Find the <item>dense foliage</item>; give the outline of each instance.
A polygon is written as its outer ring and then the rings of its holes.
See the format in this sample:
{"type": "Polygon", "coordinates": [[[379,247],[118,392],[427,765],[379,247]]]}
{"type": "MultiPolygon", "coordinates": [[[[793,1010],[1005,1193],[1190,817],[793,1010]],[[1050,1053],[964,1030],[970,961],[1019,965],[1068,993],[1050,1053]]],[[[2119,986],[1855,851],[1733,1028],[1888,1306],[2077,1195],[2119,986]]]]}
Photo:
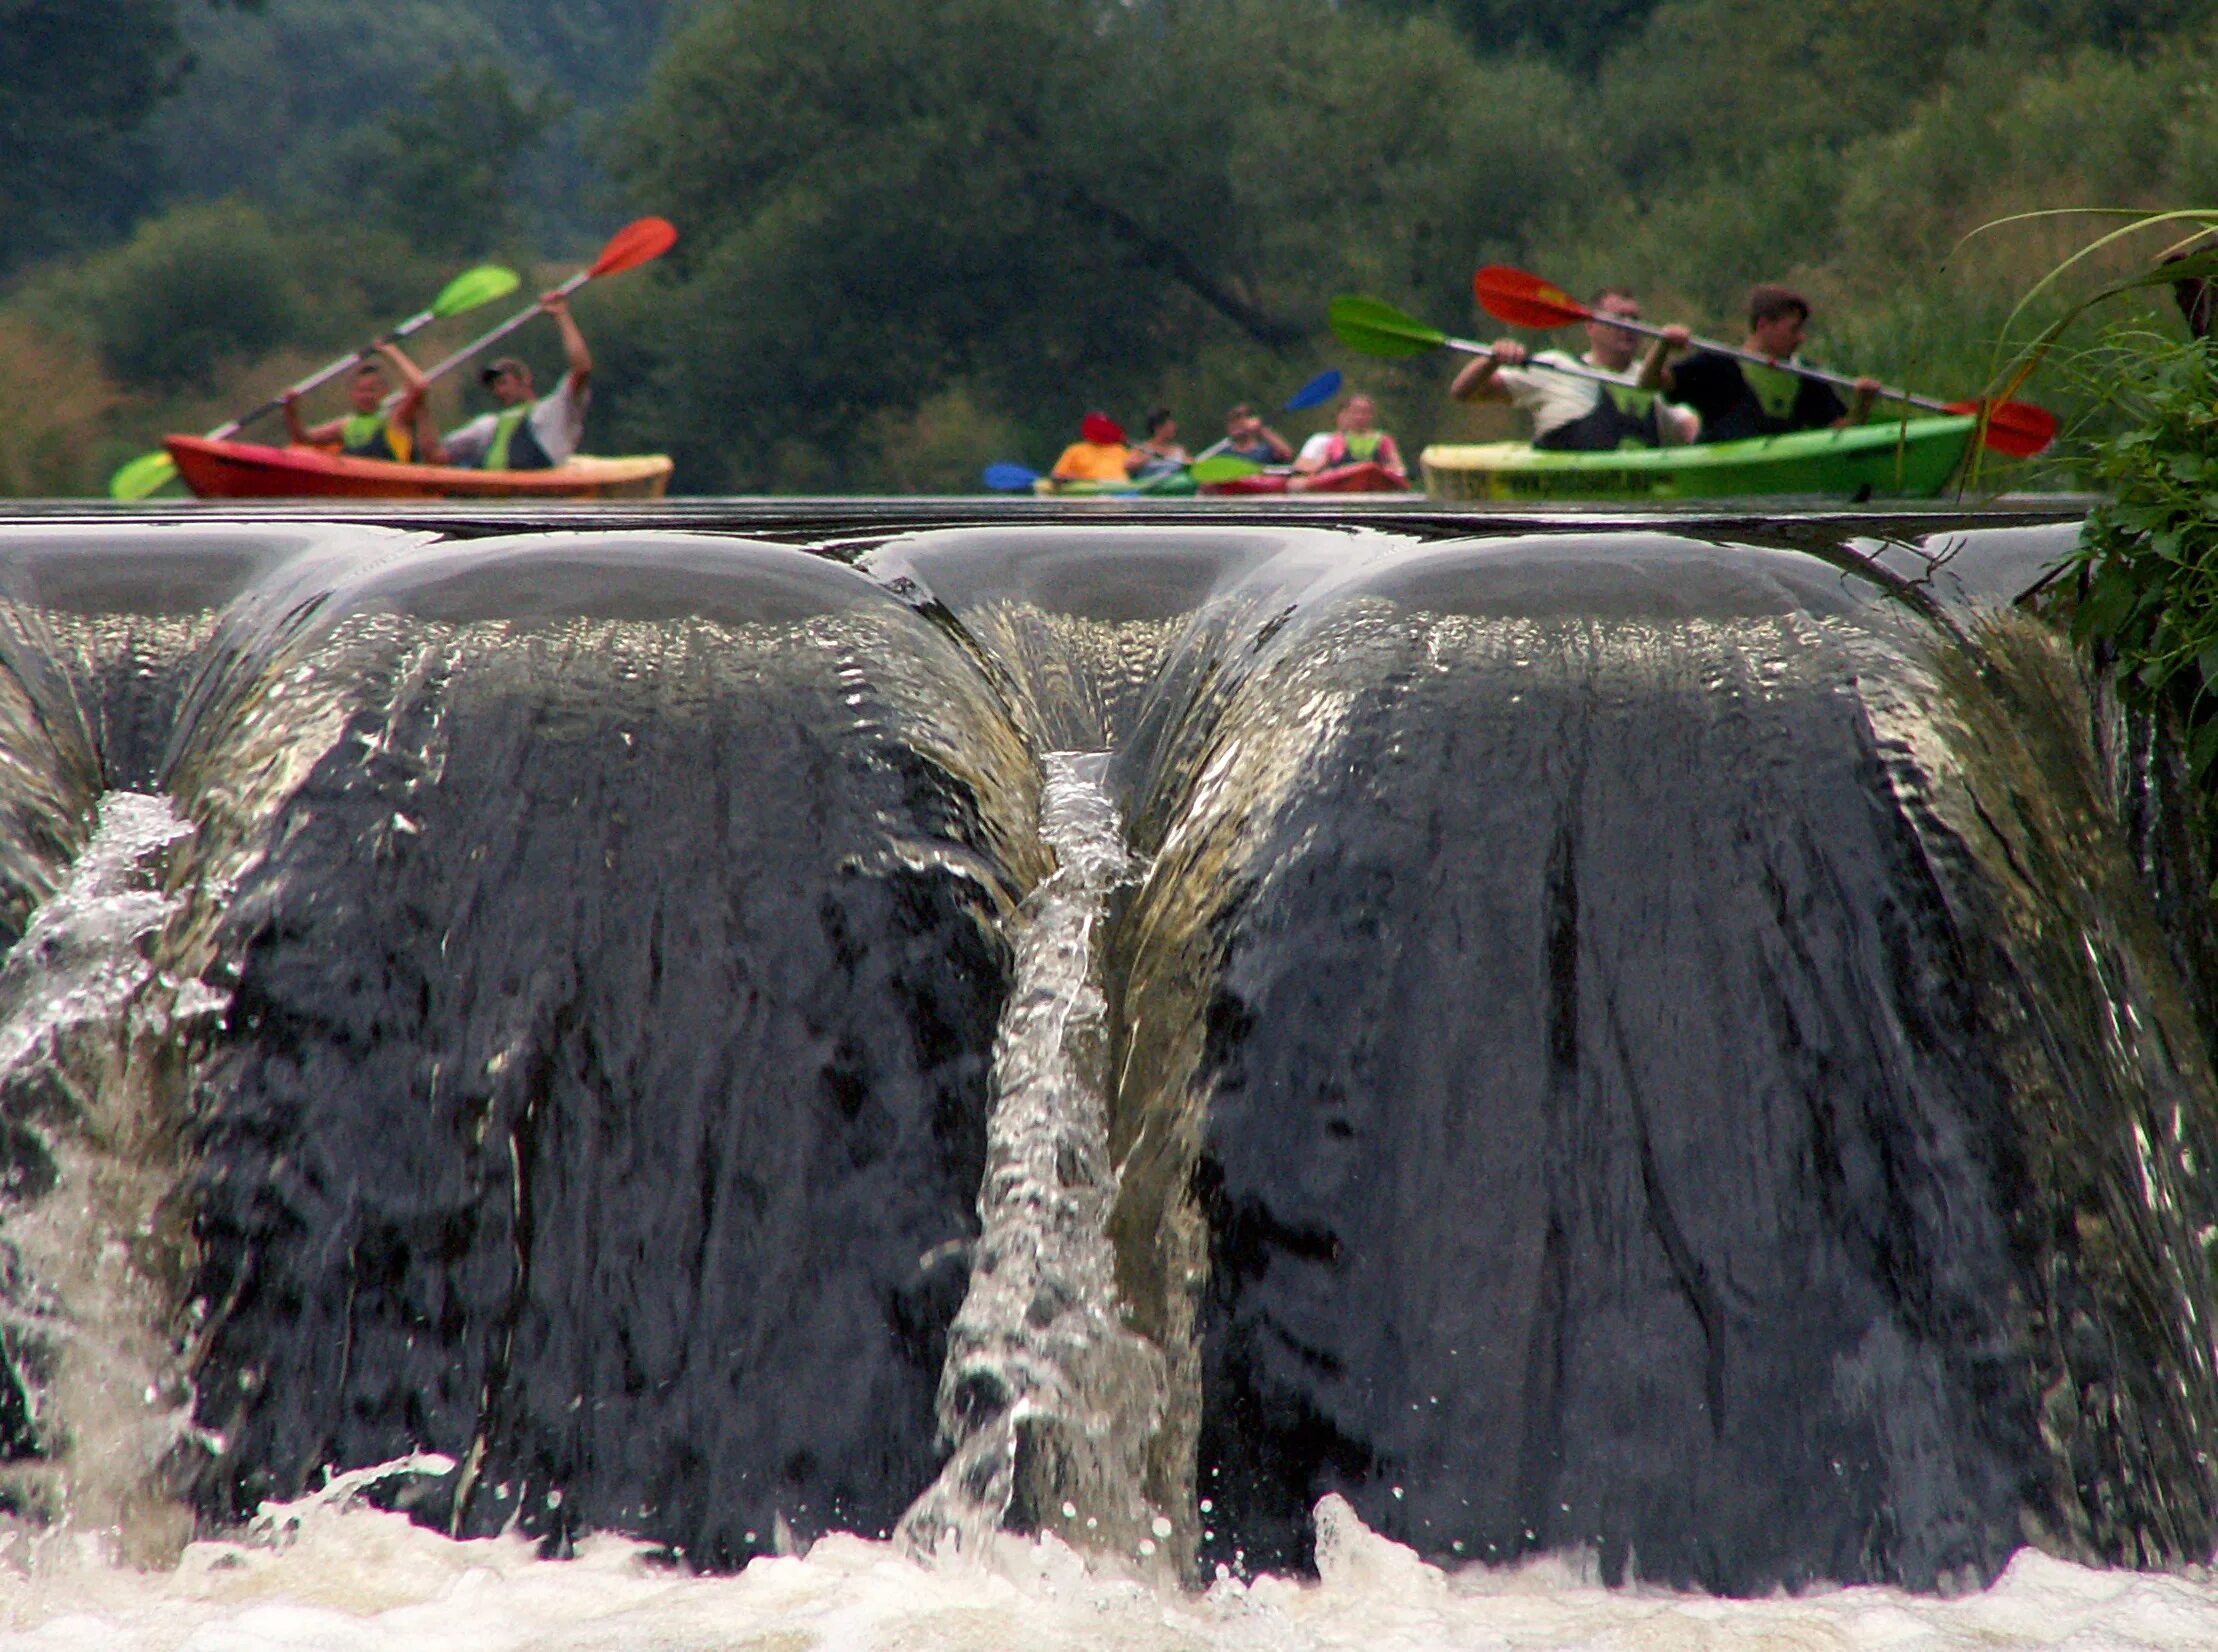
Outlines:
{"type": "MultiPolygon", "coordinates": [[[[258,11],[146,0],[67,0],[155,19],[151,80],[79,88],[99,132],[74,172],[0,182],[28,247],[77,250],[17,274],[0,307],[0,374],[99,361],[64,442],[18,438],[11,487],[82,488],[165,427],[209,423],[420,304],[463,262],[578,259],[631,215],[663,212],[685,237],[663,264],[580,295],[598,360],[593,445],[673,450],[685,488],[963,488],[988,458],[1048,459],[1089,405],[1132,419],[1160,400],[1205,442],[1231,400],[1270,401],[1332,364],[1361,377],[1407,441],[1510,428],[1441,398],[1444,363],[1351,360],[1321,326],[1330,294],[1365,289],[1459,332],[1494,332],[1469,299],[1474,264],[1512,261],[1575,289],[1630,282],[1655,314],[1730,333],[1750,281],[1785,278],[1813,296],[1812,357],[1955,395],[1986,381],[2013,300],[2085,227],[2036,221],[1956,245],[1978,223],[2021,208],[2195,199],[2218,165],[2218,0],[1338,0],[571,0],[264,0],[258,11]],[[243,253],[222,271],[196,251],[223,222],[243,253]]],[[[2082,387],[2037,380],[2028,392],[2070,414],[2115,415],[2082,387]]],[[[516,341],[553,367],[552,332],[528,328],[516,341]]],[[[0,121],[19,69],[0,46],[0,121]]]]}
{"type": "Polygon", "coordinates": [[[2185,730],[2189,771],[2208,798],[2218,782],[2218,349],[2208,340],[2176,341],[2130,332],[2116,336],[2090,358],[2123,405],[2127,428],[2095,446],[2093,473],[2109,497],[2093,514],[2076,560],[2085,591],[2074,612],[2074,635],[2109,651],[2122,693],[2137,710],[2176,716],[2185,730]]]}

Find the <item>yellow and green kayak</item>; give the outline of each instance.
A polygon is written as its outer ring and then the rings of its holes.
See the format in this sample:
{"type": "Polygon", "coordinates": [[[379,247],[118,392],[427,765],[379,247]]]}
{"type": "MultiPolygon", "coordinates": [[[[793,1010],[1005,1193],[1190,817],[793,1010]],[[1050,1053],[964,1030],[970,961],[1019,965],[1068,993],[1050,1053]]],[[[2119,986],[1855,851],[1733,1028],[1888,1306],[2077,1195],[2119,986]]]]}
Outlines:
{"type": "Polygon", "coordinates": [[[1958,469],[1977,430],[1974,417],[1951,414],[1729,442],[1598,452],[1552,452],[1515,442],[1429,445],[1420,456],[1427,494],[1440,500],[1614,499],[1663,500],[1765,495],[1814,495],[1856,499],[1875,497],[1928,497],[1942,492],[1958,469]]]}

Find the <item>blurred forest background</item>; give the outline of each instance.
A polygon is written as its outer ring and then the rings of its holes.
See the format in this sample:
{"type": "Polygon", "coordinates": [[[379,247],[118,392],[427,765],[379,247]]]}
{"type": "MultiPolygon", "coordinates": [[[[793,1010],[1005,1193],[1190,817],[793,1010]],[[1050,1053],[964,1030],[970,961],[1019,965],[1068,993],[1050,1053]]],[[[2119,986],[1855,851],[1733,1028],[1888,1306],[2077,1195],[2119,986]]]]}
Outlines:
{"type": "MultiPolygon", "coordinates": [[[[1638,288],[1651,315],[1738,337],[1740,297],[1757,278],[1795,282],[1815,300],[1809,358],[1953,396],[1986,382],[2010,308],[2042,271],[2104,226],[2084,218],[2011,225],[1951,249],[1982,221],[2039,208],[2218,204],[2218,0],[842,0],[0,0],[0,493],[85,494],[166,430],[207,428],[424,305],[460,267],[495,258],[550,284],[640,213],[671,217],[683,239],[664,261],[586,290],[576,307],[599,362],[589,449],[672,452],[681,491],[967,491],[991,459],[1047,463],[1095,405],[1128,421],[1165,402],[1198,447],[1234,400],[1275,401],[1330,364],[1377,393],[1405,441],[1507,433],[1502,417],[1445,403],[1446,359],[1379,365],[1349,356],[1322,325],[1331,294],[1365,289],[1453,330],[1496,336],[1470,299],[1476,264],[1515,262],[1580,292],[1606,279],[1638,288]]],[[[2071,415],[2101,396],[2065,359],[2023,392],[2071,415]]],[[[507,312],[507,301],[425,335],[427,361],[507,312]]],[[[560,355],[544,322],[514,339],[551,380],[560,355]]],[[[478,392],[458,373],[435,404],[451,423],[478,392]]]]}

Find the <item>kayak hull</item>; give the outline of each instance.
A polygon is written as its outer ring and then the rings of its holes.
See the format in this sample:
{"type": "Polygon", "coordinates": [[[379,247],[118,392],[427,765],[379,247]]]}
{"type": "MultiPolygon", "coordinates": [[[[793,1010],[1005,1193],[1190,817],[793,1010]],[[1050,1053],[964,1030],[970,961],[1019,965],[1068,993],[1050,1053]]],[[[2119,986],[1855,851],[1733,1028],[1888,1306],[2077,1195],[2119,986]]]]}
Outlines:
{"type": "Polygon", "coordinates": [[[1287,469],[1270,469],[1239,479],[1204,485],[1200,491],[1206,495],[1229,496],[1301,493],[1399,493],[1412,491],[1409,481],[1377,463],[1358,463],[1323,469],[1304,479],[1287,469]]]}
{"type": "Polygon", "coordinates": [[[1771,495],[1821,495],[1848,498],[1934,496],[1954,478],[1976,433],[1977,421],[1969,416],[1940,416],[1729,442],[1594,453],[1537,451],[1529,443],[1434,444],[1420,455],[1426,489],[1433,498],[1448,500],[1619,499],[1662,500],[1771,495]]]}
{"type": "Polygon", "coordinates": [[[668,487],[673,462],[663,455],[610,458],[577,457],[561,467],[532,471],[488,471],[445,466],[417,465],[337,456],[312,448],[285,448],[174,435],[164,442],[186,486],[200,498],[243,499],[359,498],[364,499],[634,499],[663,497],[668,487]]]}
{"type": "Polygon", "coordinates": [[[1099,497],[1122,498],[1147,497],[1191,497],[1197,490],[1188,473],[1180,471],[1138,481],[1061,480],[1045,476],[1033,484],[1035,495],[1046,497],[1099,497]]]}

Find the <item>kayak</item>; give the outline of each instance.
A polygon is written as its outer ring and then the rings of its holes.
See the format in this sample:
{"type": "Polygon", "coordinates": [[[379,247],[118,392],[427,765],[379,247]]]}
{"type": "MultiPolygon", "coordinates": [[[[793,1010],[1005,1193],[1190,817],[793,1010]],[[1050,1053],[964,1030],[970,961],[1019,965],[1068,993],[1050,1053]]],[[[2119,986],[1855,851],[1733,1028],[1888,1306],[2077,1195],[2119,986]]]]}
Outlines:
{"type": "Polygon", "coordinates": [[[500,498],[539,499],[658,498],[666,492],[673,462],[664,455],[604,458],[578,456],[553,469],[521,471],[410,464],[339,456],[314,448],[269,446],[180,435],[164,439],[187,487],[200,498],[360,498],[389,499],[500,498]]]}
{"type": "Polygon", "coordinates": [[[1288,467],[1274,467],[1238,479],[1198,485],[1188,472],[1176,472],[1135,483],[1060,481],[1045,477],[1033,485],[1036,495],[1062,497],[1190,497],[1197,492],[1214,496],[1284,494],[1290,492],[1373,493],[1410,491],[1411,483],[1376,463],[1358,463],[1320,470],[1300,489],[1291,486],[1297,475],[1288,467]]]}
{"type": "Polygon", "coordinates": [[[1190,475],[1182,470],[1163,474],[1140,481],[1059,480],[1052,477],[1042,477],[1032,485],[1034,494],[1046,497],[1191,497],[1197,489],[1190,475]]]}
{"type": "Polygon", "coordinates": [[[1771,494],[1928,497],[1941,492],[1958,470],[1977,429],[1974,417],[1952,414],[1719,443],[1597,452],[1547,452],[1519,442],[1428,446],[1420,456],[1427,494],[1443,500],[1608,499],[1689,499],[1771,494]]]}
{"type": "Polygon", "coordinates": [[[1315,472],[1299,489],[1292,485],[1299,478],[1290,468],[1276,467],[1234,480],[1204,485],[1200,491],[1209,495],[1257,495],[1296,492],[1355,493],[1396,493],[1412,491],[1410,482],[1380,464],[1365,462],[1331,467],[1315,472]]]}

